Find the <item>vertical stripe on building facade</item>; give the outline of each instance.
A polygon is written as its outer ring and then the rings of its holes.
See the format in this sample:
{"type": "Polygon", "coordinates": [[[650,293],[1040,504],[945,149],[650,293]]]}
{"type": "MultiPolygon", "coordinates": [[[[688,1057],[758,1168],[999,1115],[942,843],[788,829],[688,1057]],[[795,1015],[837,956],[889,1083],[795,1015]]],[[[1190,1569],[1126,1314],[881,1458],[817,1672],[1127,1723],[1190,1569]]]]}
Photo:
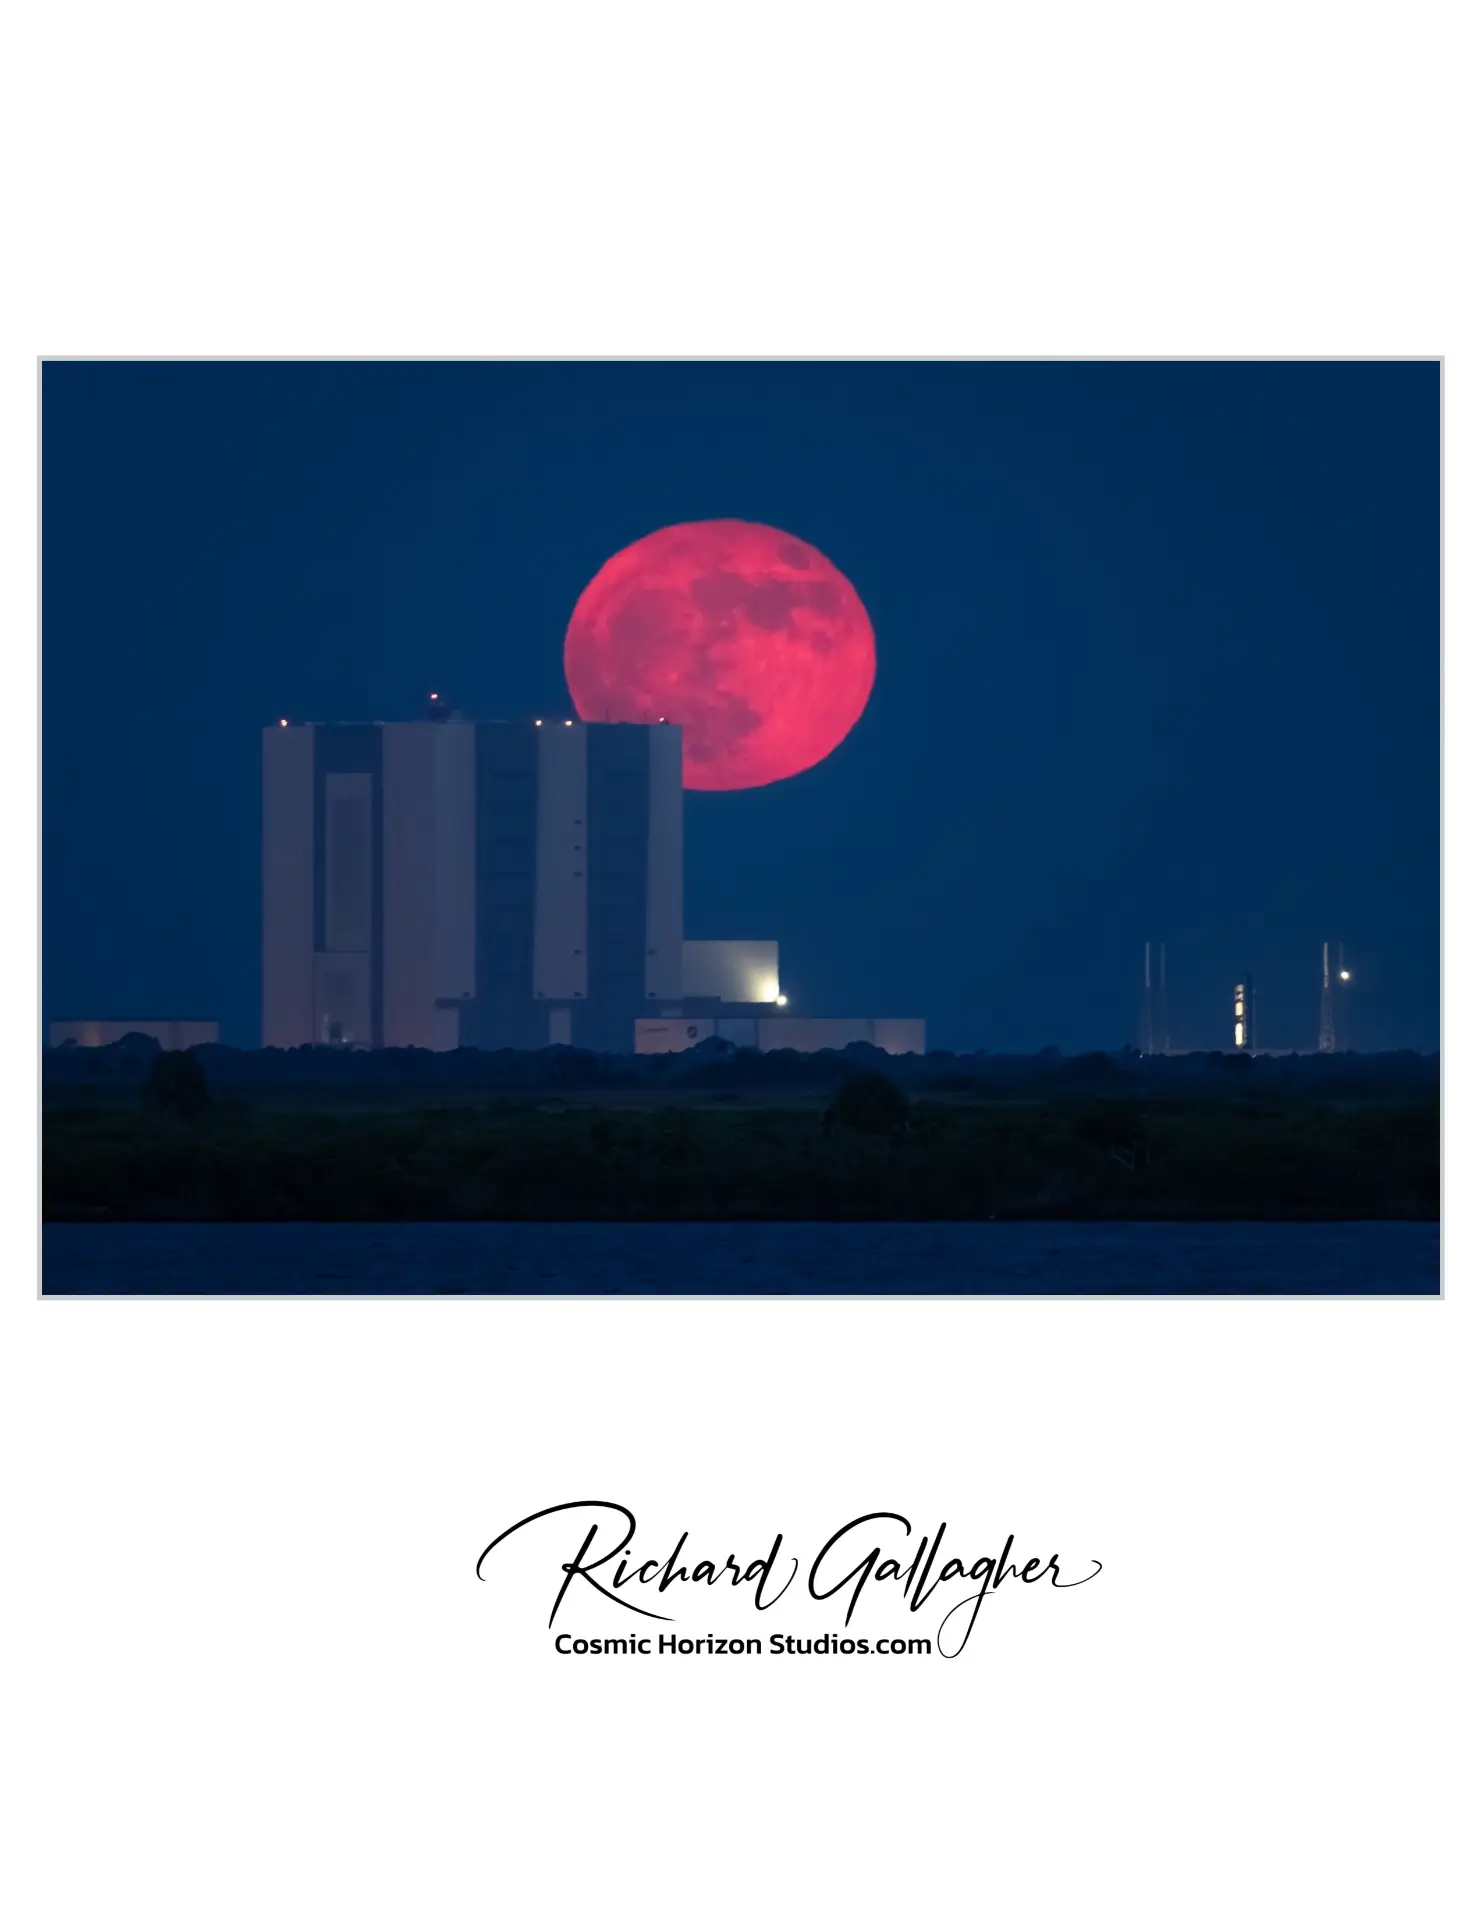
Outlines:
{"type": "Polygon", "coordinates": [[[482,723],[476,728],[476,886],[475,999],[465,1040],[482,1047],[531,1047],[545,1044],[545,1015],[534,997],[534,945],[539,729],[482,723]]]}
{"type": "Polygon", "coordinates": [[[310,728],[265,728],[262,743],[262,965],[263,1045],[277,1047],[299,1046],[312,1037],[314,1016],[315,886],[314,826],[315,818],[314,742],[310,728]]]}
{"type": "Polygon", "coordinates": [[[377,725],[318,725],[308,729],[314,742],[315,776],[316,928],[314,1040],[318,1043],[382,1046],[382,901],[384,890],[382,835],[382,727],[377,725]]]}
{"type": "Polygon", "coordinates": [[[588,934],[590,1003],[582,1043],[603,1050],[626,1050],[632,1046],[633,1022],[644,1003],[650,780],[649,741],[654,729],[633,725],[589,728],[588,776],[589,796],[588,934]]]}
{"type": "MultiPolygon", "coordinates": [[[[434,727],[437,836],[435,844],[436,886],[434,954],[435,999],[439,1002],[471,1002],[476,991],[476,729],[472,724],[456,723],[434,727]]],[[[456,1006],[441,1005],[438,1010],[438,1046],[446,1047],[459,1045],[460,1016],[456,1006]]]]}
{"type": "Polygon", "coordinates": [[[474,728],[466,723],[388,723],[383,730],[383,1044],[443,1050],[460,1044],[460,1009],[458,1003],[472,1002],[475,986],[474,728]]]}
{"type": "Polygon", "coordinates": [[[386,725],[383,734],[382,787],[385,816],[383,824],[383,1034],[385,1046],[432,1048],[437,1039],[435,960],[438,822],[435,769],[436,735],[444,729],[424,723],[386,725]]]}
{"type": "Polygon", "coordinates": [[[588,835],[587,726],[576,723],[539,730],[533,985],[535,999],[553,1001],[586,1000],[588,993],[587,929],[588,835]]]}
{"type": "Polygon", "coordinates": [[[682,730],[676,727],[661,725],[647,729],[649,746],[649,788],[644,990],[646,1001],[678,1000],[683,992],[683,815],[682,730]]]}

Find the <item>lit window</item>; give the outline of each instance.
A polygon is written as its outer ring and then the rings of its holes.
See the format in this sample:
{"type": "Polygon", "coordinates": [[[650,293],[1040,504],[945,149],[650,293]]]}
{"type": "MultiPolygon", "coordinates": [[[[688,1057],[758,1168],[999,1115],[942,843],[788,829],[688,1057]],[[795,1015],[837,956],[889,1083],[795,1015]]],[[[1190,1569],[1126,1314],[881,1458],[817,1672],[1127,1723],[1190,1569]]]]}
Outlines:
{"type": "Polygon", "coordinates": [[[1238,1048],[1244,1046],[1244,1035],[1245,1031],[1243,1021],[1237,1020],[1235,1027],[1235,1043],[1238,1048]]]}

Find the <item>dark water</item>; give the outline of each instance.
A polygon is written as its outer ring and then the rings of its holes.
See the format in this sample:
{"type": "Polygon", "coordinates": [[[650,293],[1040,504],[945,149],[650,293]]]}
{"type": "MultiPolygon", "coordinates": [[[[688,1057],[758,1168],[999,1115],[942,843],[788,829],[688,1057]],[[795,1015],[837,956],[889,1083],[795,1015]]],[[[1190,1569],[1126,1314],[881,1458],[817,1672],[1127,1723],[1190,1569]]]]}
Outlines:
{"type": "Polygon", "coordinates": [[[650,1294],[1196,1294],[1438,1294],[1440,1233],[1436,1224],[1013,1224],[464,1224],[413,1224],[49,1225],[43,1229],[44,1291],[48,1294],[650,1294]]]}

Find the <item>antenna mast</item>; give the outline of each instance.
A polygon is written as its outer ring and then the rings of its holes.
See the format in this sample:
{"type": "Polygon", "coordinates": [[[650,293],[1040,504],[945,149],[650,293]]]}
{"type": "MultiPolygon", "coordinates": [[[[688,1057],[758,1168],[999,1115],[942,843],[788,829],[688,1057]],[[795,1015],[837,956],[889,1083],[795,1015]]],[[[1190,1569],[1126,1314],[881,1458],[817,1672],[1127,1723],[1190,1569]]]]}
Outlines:
{"type": "Polygon", "coordinates": [[[1322,978],[1318,1049],[1322,1053],[1333,1053],[1335,1049],[1334,1014],[1329,963],[1329,942],[1325,941],[1322,947],[1322,978]]]}

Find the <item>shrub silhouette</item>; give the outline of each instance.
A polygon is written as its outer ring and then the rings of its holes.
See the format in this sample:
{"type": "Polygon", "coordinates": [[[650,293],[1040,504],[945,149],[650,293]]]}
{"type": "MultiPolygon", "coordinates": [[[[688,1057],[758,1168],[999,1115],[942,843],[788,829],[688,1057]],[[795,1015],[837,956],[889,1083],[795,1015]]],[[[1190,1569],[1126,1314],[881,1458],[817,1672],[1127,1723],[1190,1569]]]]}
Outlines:
{"type": "Polygon", "coordinates": [[[200,1063],[191,1052],[161,1051],[154,1058],[142,1090],[142,1103],[147,1111],[182,1120],[194,1120],[205,1114],[212,1104],[205,1073],[200,1063]]]}
{"type": "Polygon", "coordinates": [[[869,1071],[855,1075],[844,1083],[824,1111],[824,1125],[827,1130],[842,1129],[860,1133],[886,1134],[903,1130],[910,1116],[910,1102],[906,1094],[891,1080],[879,1072],[869,1071]]]}

